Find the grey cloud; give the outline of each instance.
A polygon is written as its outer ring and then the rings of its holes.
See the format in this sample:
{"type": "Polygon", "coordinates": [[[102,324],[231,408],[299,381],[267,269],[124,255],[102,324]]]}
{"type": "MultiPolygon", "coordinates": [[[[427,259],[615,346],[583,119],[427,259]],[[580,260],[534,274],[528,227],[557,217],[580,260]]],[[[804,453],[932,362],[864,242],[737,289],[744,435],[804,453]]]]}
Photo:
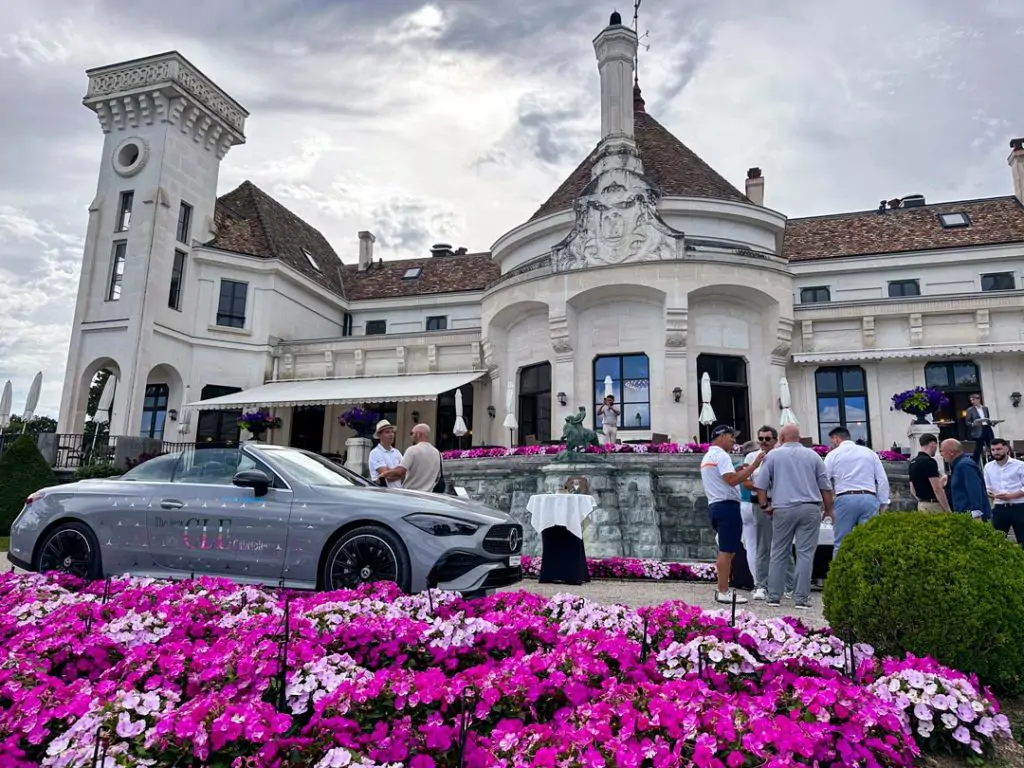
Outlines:
{"type": "Polygon", "coordinates": [[[458,228],[457,216],[451,212],[432,209],[423,202],[392,200],[378,206],[372,212],[370,217],[374,224],[374,231],[381,247],[387,251],[400,252],[406,257],[427,256],[430,245],[439,242],[451,241],[458,228]]]}

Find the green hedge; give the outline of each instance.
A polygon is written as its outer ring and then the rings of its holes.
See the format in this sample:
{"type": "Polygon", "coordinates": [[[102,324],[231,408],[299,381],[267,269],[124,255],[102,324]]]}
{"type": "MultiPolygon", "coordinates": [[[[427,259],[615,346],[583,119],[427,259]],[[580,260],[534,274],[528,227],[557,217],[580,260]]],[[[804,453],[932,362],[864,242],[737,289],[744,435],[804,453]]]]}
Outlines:
{"type": "Polygon", "coordinates": [[[32,493],[42,488],[57,484],[58,480],[52,469],[41,454],[34,437],[24,435],[12,443],[0,456],[0,536],[9,536],[11,525],[24,506],[25,499],[32,493]]]}
{"type": "Polygon", "coordinates": [[[72,480],[75,481],[87,479],[108,478],[118,476],[125,473],[113,463],[93,463],[84,465],[76,469],[72,475],[72,480]]]}
{"type": "Polygon", "coordinates": [[[1024,694],[1024,551],[990,526],[961,514],[927,514],[914,512],[883,514],[854,529],[845,539],[831,566],[823,594],[824,614],[832,628],[840,633],[851,630],[856,641],[871,643],[881,654],[901,656],[907,652],[932,657],[956,669],[977,673],[983,682],[1004,693],[1024,694]]]}

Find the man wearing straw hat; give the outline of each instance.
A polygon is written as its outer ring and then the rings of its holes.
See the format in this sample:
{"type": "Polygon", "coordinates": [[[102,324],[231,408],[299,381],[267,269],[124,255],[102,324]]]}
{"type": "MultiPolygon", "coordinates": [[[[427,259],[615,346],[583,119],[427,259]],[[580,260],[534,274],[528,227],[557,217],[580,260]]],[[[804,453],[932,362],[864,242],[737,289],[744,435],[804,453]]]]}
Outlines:
{"type": "Polygon", "coordinates": [[[387,420],[382,420],[377,423],[373,437],[379,441],[378,445],[371,450],[368,460],[370,481],[379,485],[392,488],[401,488],[402,482],[401,478],[391,479],[381,478],[381,472],[395,469],[402,462],[403,454],[393,445],[397,429],[387,420]]]}

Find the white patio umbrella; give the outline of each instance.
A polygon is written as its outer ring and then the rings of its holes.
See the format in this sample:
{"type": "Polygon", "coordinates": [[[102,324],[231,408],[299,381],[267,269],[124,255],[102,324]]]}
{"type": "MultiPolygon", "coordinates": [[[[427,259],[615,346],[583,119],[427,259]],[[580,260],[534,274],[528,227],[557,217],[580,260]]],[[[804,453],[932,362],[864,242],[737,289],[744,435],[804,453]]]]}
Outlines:
{"type": "Polygon", "coordinates": [[[97,403],[95,412],[92,417],[92,421],[96,425],[93,431],[92,448],[92,453],[94,453],[97,439],[100,429],[100,425],[109,423],[110,419],[110,413],[113,402],[114,393],[116,388],[116,380],[113,375],[109,375],[106,380],[97,403]]]}
{"type": "Polygon", "coordinates": [[[785,376],[780,379],[780,395],[781,417],[780,422],[781,426],[800,424],[791,408],[791,395],[788,380],[785,376]]]}
{"type": "Polygon", "coordinates": [[[712,394],[709,372],[705,372],[702,376],[701,381],[701,397],[702,405],[699,417],[699,423],[703,425],[712,425],[717,419],[710,402],[712,394]]]}
{"type": "Polygon", "coordinates": [[[511,379],[508,383],[506,393],[506,408],[507,414],[502,425],[510,431],[510,447],[512,443],[512,432],[518,429],[518,423],[515,414],[515,384],[511,379]]]}
{"type": "Polygon", "coordinates": [[[8,379],[4,386],[2,394],[0,397],[0,429],[6,428],[10,424],[10,420],[12,405],[12,382],[8,379]]]}
{"type": "Polygon", "coordinates": [[[604,397],[614,396],[614,389],[612,377],[609,375],[604,378],[604,397]]]}
{"type": "Polygon", "coordinates": [[[32,420],[41,393],[42,377],[42,372],[40,371],[35,376],[30,387],[26,402],[26,406],[23,415],[23,432],[28,421],[32,420]]]}
{"type": "Polygon", "coordinates": [[[464,413],[463,396],[460,388],[455,390],[455,420],[453,428],[453,434],[460,438],[460,446],[461,444],[461,438],[468,433],[468,429],[464,419],[464,413]]]}

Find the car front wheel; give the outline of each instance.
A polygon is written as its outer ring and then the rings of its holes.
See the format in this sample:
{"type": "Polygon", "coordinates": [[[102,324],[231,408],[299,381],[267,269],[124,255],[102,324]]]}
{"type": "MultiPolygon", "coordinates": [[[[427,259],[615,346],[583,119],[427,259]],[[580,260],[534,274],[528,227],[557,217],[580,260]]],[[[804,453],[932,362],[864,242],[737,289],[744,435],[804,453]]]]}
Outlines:
{"type": "Polygon", "coordinates": [[[36,570],[41,573],[51,571],[63,572],[85,579],[91,580],[101,578],[102,572],[98,542],[90,527],[80,522],[69,522],[60,525],[47,533],[39,549],[36,564],[36,570]]]}
{"type": "Polygon", "coordinates": [[[395,582],[404,592],[409,592],[411,585],[411,568],[408,554],[402,540],[389,529],[376,525],[365,525],[347,532],[334,543],[326,559],[323,580],[324,587],[329,591],[341,589],[353,589],[368,583],[383,581],[395,582]]]}

